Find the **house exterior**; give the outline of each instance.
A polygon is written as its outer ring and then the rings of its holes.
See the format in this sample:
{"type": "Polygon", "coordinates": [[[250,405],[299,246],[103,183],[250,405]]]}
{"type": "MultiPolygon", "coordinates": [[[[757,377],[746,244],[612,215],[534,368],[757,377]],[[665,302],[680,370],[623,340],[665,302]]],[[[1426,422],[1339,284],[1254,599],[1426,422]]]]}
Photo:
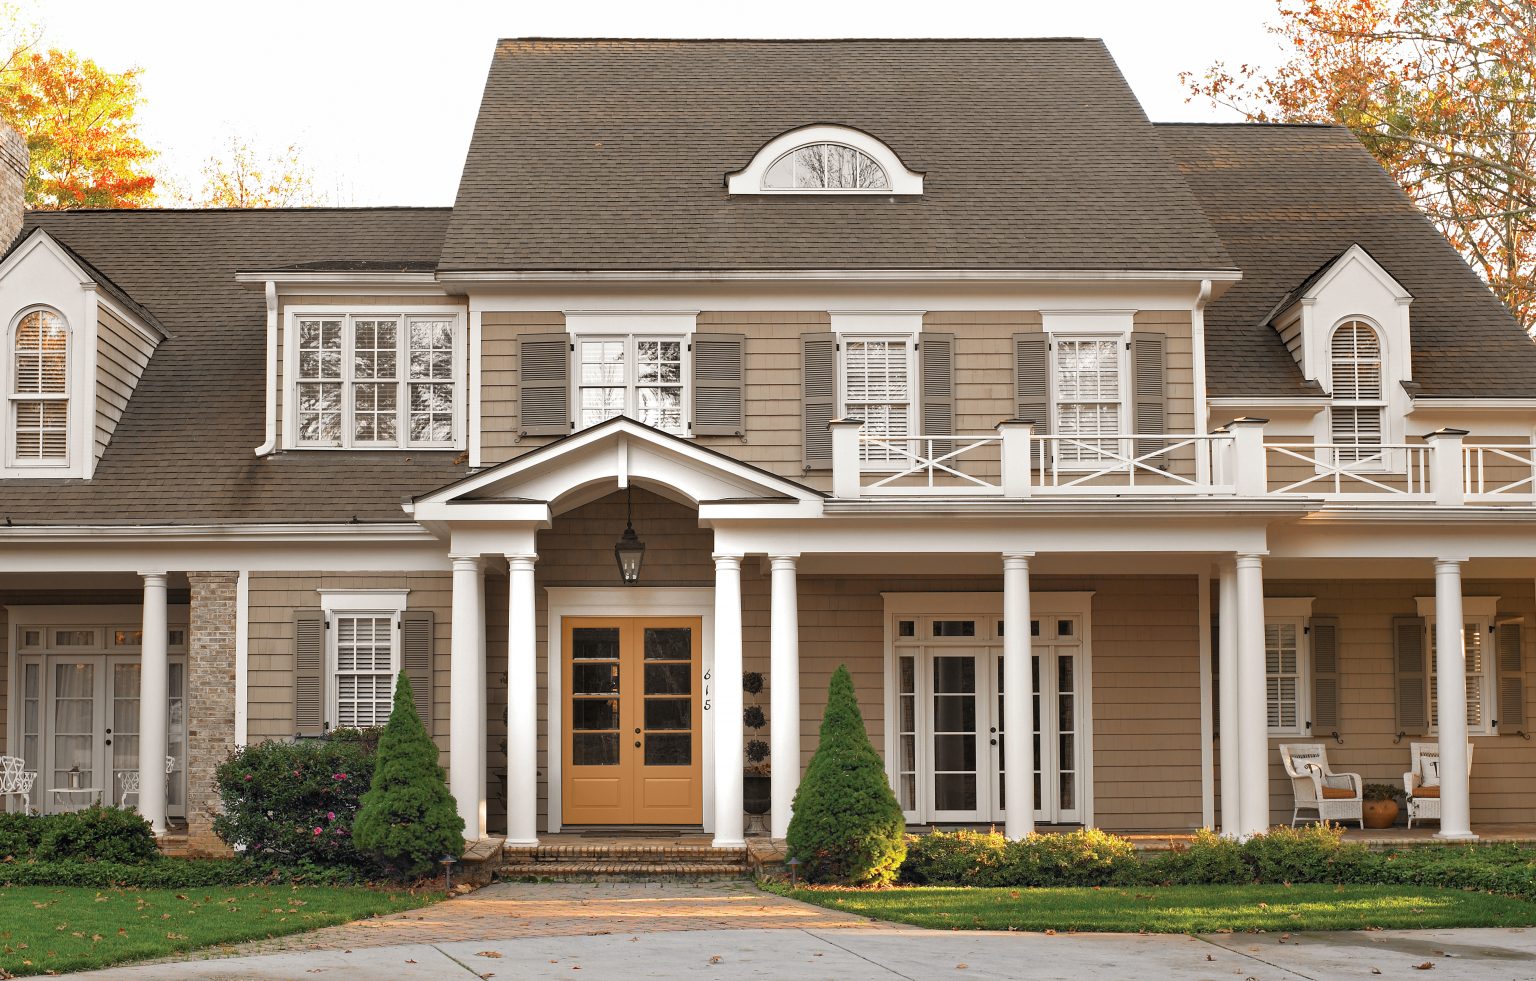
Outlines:
{"type": "Polygon", "coordinates": [[[1100,41],[523,41],[498,44],[454,207],[25,213],[14,166],[0,191],[14,243],[1,261],[0,738],[39,775],[29,806],[49,811],[121,795],[135,773],[141,812],[210,845],[214,768],[233,746],[384,721],[395,671],[407,671],[471,835],[504,834],[513,845],[586,824],[703,827],[721,847],[743,842],[743,672],[763,672],[772,768],[771,834],[783,837],[833,669],[846,663],[897,796],[913,824],[997,822],[1016,836],[1038,826],[1255,831],[1288,818],[1291,793],[1275,745],[1326,741],[1335,767],[1397,782],[1414,740],[1441,741],[1443,836],[1530,818],[1536,807],[1535,680],[1527,681],[1536,606],[1536,347],[1347,130],[1323,126],[1151,124],[1100,41]],[[632,584],[620,572],[626,527],[645,547],[632,584]]]}

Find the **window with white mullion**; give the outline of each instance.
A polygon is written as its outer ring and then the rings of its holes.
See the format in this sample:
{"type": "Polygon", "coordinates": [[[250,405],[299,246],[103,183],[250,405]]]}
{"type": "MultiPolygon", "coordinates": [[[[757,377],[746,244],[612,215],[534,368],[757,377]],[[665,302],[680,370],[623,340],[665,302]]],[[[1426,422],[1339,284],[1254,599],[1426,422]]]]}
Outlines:
{"type": "Polygon", "coordinates": [[[311,445],[341,445],[343,430],[343,396],[345,385],[344,354],[344,317],[301,319],[297,322],[296,423],[298,442],[311,445]]]}
{"type": "Polygon", "coordinates": [[[1124,432],[1124,340],[1119,337],[1052,337],[1055,378],[1056,434],[1070,439],[1059,443],[1057,459],[1064,466],[1094,466],[1109,462],[1108,454],[1117,451],[1117,440],[1093,438],[1101,436],[1116,436],[1124,432]]]}
{"type": "Polygon", "coordinates": [[[392,706],[394,681],[399,666],[397,615],[382,613],[346,613],[335,615],[333,662],[334,720],[339,728],[363,728],[379,726],[387,723],[392,706]]]}
{"type": "Polygon", "coordinates": [[[1330,415],[1331,438],[1339,464],[1381,462],[1386,404],[1384,396],[1382,348],[1379,335],[1373,327],[1361,321],[1351,320],[1340,325],[1334,333],[1331,345],[1331,379],[1332,385],[1330,415]]]}
{"type": "MultiPolygon", "coordinates": [[[[1467,617],[1463,626],[1463,639],[1466,666],[1467,726],[1469,734],[1484,735],[1493,733],[1489,711],[1495,690],[1493,671],[1486,655],[1486,642],[1489,635],[1489,625],[1487,619],[1467,617]]],[[[1438,727],[1437,633],[1435,618],[1425,618],[1429,642],[1430,710],[1431,728],[1438,727]]]]}
{"type": "Polygon", "coordinates": [[[684,410],[685,342],[677,337],[614,335],[578,339],[576,393],[580,427],[585,428],[621,415],[676,435],[685,435],[686,421],[684,410]]]}
{"type": "Polygon", "coordinates": [[[352,318],[350,336],[352,342],[351,417],[349,428],[354,444],[399,445],[399,322],[397,318],[352,318]]]}
{"type": "Polygon", "coordinates": [[[61,316],[49,310],[33,310],[24,315],[17,324],[12,336],[13,373],[10,393],[12,432],[12,453],[15,463],[22,465],[61,465],[67,463],[69,438],[68,331],[61,316]]]}
{"type": "Polygon", "coordinates": [[[1266,696],[1267,727],[1271,735],[1305,735],[1304,696],[1304,625],[1300,619],[1267,619],[1265,627],[1266,696]]]}
{"type": "MultiPolygon", "coordinates": [[[[901,437],[911,435],[913,412],[912,389],[914,343],[910,337],[843,337],[842,344],[843,417],[863,420],[865,434],[874,436],[901,437]]],[[[907,458],[895,449],[876,443],[863,443],[860,449],[865,462],[899,464],[907,458]]]]}
{"type": "Polygon", "coordinates": [[[408,437],[411,444],[418,446],[438,445],[452,446],[455,436],[454,319],[445,317],[412,316],[408,320],[408,437]]]}

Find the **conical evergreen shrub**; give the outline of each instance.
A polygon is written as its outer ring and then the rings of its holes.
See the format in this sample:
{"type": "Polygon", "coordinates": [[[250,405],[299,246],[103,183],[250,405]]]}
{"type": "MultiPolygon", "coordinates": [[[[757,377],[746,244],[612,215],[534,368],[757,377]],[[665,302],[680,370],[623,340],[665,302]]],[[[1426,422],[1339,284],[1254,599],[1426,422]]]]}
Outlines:
{"type": "Polygon", "coordinates": [[[847,666],[840,666],[832,676],[818,746],[797,791],[787,837],[788,855],[800,859],[807,880],[862,885],[883,885],[893,881],[906,855],[905,824],[902,811],[888,783],[883,764],[868,738],[847,666]]]}
{"type": "Polygon", "coordinates": [[[432,871],[443,854],[462,854],[464,825],[438,762],[438,749],[418,717],[408,676],[402,672],[398,678],[391,715],[379,740],[371,788],[362,797],[353,828],[354,847],[372,857],[386,869],[403,878],[415,878],[432,871]]]}

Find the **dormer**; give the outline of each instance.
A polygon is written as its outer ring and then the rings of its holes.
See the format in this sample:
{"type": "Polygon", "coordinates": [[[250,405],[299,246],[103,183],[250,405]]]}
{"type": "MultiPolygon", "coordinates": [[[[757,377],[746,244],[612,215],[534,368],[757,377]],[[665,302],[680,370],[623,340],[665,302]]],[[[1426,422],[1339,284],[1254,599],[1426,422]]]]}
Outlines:
{"type": "Polygon", "coordinates": [[[1326,440],[1342,449],[1342,459],[1367,458],[1378,452],[1371,447],[1402,442],[1413,387],[1409,311],[1413,296],[1360,245],[1355,244],[1322,266],[1288,294],[1276,305],[1268,322],[1278,332],[1307,380],[1330,399],[1326,440]]]}
{"type": "Polygon", "coordinates": [[[0,420],[0,478],[89,478],[105,451],[149,360],[166,335],[154,317],[78,254],[43,230],[26,233],[0,262],[0,398],[4,399],[0,420]]]}

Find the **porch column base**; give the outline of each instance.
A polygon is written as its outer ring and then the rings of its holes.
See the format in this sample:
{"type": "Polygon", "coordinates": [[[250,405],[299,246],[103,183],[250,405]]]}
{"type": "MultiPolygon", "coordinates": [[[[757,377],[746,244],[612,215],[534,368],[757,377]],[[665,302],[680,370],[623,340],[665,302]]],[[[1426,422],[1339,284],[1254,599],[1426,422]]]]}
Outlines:
{"type": "Polygon", "coordinates": [[[1438,832],[1431,837],[1438,840],[1457,842],[1474,842],[1480,840],[1480,837],[1474,833],[1438,832]]]}

